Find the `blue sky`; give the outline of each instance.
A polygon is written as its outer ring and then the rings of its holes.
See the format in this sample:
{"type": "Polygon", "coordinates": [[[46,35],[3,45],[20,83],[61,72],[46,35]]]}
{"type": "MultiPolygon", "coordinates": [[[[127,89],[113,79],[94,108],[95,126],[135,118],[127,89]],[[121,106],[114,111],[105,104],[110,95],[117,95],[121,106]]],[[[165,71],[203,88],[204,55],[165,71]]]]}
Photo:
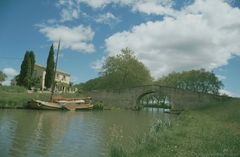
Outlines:
{"type": "Polygon", "coordinates": [[[8,84],[10,79],[19,72],[22,59],[26,50],[33,50],[36,55],[37,63],[45,65],[49,50],[52,43],[56,44],[59,39],[61,39],[61,52],[59,64],[59,68],[71,74],[71,78],[74,83],[84,82],[97,76],[105,57],[118,54],[122,48],[128,47],[134,51],[139,60],[143,62],[149,69],[153,77],[156,79],[173,71],[178,71],[203,68],[212,71],[221,79],[225,86],[223,92],[236,96],[240,96],[240,82],[239,78],[240,60],[240,46],[239,42],[240,30],[240,18],[239,0],[229,0],[225,1],[221,0],[151,0],[147,1],[143,0],[37,0],[33,1],[29,0],[0,0],[0,70],[4,71],[8,75],[8,79],[4,84],[8,84]]]}

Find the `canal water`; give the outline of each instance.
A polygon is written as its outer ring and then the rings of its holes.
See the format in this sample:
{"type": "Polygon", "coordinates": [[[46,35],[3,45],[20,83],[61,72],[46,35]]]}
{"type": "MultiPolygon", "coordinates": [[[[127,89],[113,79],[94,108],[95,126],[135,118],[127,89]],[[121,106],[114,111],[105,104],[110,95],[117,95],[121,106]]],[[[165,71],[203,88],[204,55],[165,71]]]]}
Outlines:
{"type": "Polygon", "coordinates": [[[151,126],[156,119],[169,120],[170,116],[156,109],[145,109],[145,110],[138,112],[122,110],[116,111],[93,111],[75,112],[53,111],[21,110],[0,110],[0,157],[102,157],[106,157],[109,151],[109,147],[115,139],[127,144],[131,142],[134,138],[134,137],[141,136],[148,131],[151,126]]]}

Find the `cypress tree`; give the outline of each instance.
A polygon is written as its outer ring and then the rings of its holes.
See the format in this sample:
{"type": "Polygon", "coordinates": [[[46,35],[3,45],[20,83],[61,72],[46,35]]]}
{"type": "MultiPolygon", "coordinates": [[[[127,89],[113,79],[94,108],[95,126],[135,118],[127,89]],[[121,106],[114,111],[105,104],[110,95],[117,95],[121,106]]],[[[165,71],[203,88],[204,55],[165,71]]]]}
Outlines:
{"type": "Polygon", "coordinates": [[[17,85],[23,86],[24,85],[23,81],[25,77],[26,73],[27,69],[26,71],[27,68],[26,61],[28,57],[27,57],[29,54],[27,50],[24,56],[24,58],[21,64],[20,74],[19,75],[19,79],[17,81],[17,85]]]}
{"type": "Polygon", "coordinates": [[[53,44],[50,49],[47,61],[46,73],[45,80],[45,86],[48,88],[50,88],[52,85],[54,77],[54,51],[53,44]]]}
{"type": "Polygon", "coordinates": [[[27,65],[26,68],[27,66],[26,73],[26,74],[23,81],[25,87],[29,89],[31,88],[32,77],[31,73],[32,65],[31,64],[30,51],[28,57],[27,55],[26,64],[27,65]]]}
{"type": "Polygon", "coordinates": [[[29,55],[31,63],[31,77],[33,77],[34,68],[35,62],[35,55],[33,51],[30,51],[29,55]]]}
{"type": "Polygon", "coordinates": [[[19,79],[17,81],[17,85],[23,86],[27,88],[30,88],[31,82],[31,65],[30,52],[28,51],[26,51],[23,62],[22,61],[21,68],[19,76],[19,79]]]}

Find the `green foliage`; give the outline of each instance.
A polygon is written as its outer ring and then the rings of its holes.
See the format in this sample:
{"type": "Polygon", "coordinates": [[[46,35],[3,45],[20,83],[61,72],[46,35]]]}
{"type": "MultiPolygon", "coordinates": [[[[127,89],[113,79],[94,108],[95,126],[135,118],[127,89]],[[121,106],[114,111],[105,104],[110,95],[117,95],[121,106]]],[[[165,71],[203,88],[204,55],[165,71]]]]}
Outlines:
{"type": "Polygon", "coordinates": [[[203,69],[198,70],[184,71],[180,73],[173,72],[167,76],[160,78],[156,83],[165,86],[169,86],[186,90],[190,90],[191,91],[204,93],[219,94],[219,88],[220,90],[223,86],[222,82],[219,80],[218,79],[213,72],[210,72],[203,69]]]}
{"type": "Polygon", "coordinates": [[[123,149],[118,147],[112,146],[110,148],[110,157],[127,157],[126,154],[123,149]]]}
{"type": "Polygon", "coordinates": [[[12,83],[13,85],[15,80],[16,82],[16,84],[20,86],[24,86],[26,88],[31,89],[31,88],[33,85],[34,77],[33,79],[33,74],[35,62],[35,56],[33,51],[26,51],[24,58],[22,62],[21,67],[20,74],[16,76],[14,80],[12,80],[12,83]]]}
{"type": "Polygon", "coordinates": [[[19,86],[1,86],[0,89],[1,92],[18,93],[26,93],[27,92],[26,88],[19,86]]]}
{"type": "Polygon", "coordinates": [[[115,56],[111,56],[107,58],[102,68],[101,76],[97,78],[90,80],[83,85],[82,86],[83,90],[104,89],[115,89],[124,88],[142,85],[147,84],[152,82],[152,79],[149,70],[145,67],[143,63],[139,61],[138,60],[134,54],[130,49],[126,48],[121,50],[121,53],[115,56]]]}
{"type": "Polygon", "coordinates": [[[123,132],[122,128],[116,125],[112,125],[114,126],[110,127],[110,135],[109,133],[110,140],[110,144],[109,142],[110,148],[109,146],[110,151],[109,156],[112,157],[127,157],[126,154],[127,154],[124,149],[123,142],[123,132]]]}
{"type": "Polygon", "coordinates": [[[32,71],[31,68],[32,70],[32,62],[31,58],[30,53],[29,51],[26,51],[23,62],[22,61],[21,68],[19,76],[19,79],[17,79],[17,85],[23,86],[29,89],[31,88],[32,71]]]}
{"type": "Polygon", "coordinates": [[[92,79],[88,81],[85,83],[80,84],[76,87],[79,89],[85,91],[93,90],[98,89],[103,89],[105,84],[104,81],[103,77],[97,77],[99,78],[92,79]]]}
{"type": "Polygon", "coordinates": [[[29,54],[29,56],[31,64],[31,76],[33,76],[34,69],[35,61],[36,63],[35,59],[35,55],[33,51],[30,51],[29,54]]]}
{"type": "Polygon", "coordinates": [[[50,49],[47,61],[46,73],[45,80],[45,85],[48,89],[49,88],[52,86],[54,79],[54,66],[55,68],[54,61],[54,51],[53,44],[50,49]]]}
{"type": "Polygon", "coordinates": [[[130,49],[126,48],[127,49],[122,49],[121,53],[116,56],[110,57],[108,57],[104,65],[103,66],[103,76],[105,79],[105,87],[110,88],[123,88],[146,84],[151,82],[152,80],[149,70],[145,67],[143,63],[139,61],[138,60],[134,54],[130,49]]]}
{"type": "Polygon", "coordinates": [[[0,86],[4,80],[5,82],[5,80],[7,77],[7,75],[1,71],[0,72],[0,86]]]}
{"type": "Polygon", "coordinates": [[[32,77],[31,82],[31,86],[37,88],[41,88],[40,78],[32,77]]]}
{"type": "Polygon", "coordinates": [[[104,108],[104,106],[102,102],[96,101],[94,101],[94,100],[90,103],[94,105],[93,108],[95,110],[103,110],[104,108]]]}

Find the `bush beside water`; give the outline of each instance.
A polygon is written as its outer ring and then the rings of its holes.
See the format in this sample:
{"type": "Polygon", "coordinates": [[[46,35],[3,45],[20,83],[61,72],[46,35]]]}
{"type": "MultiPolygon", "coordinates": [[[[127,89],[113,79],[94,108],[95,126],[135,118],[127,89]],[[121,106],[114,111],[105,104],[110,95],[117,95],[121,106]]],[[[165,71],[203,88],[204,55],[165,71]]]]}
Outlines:
{"type": "Polygon", "coordinates": [[[103,110],[104,108],[104,107],[103,103],[98,101],[92,100],[92,102],[90,102],[94,105],[93,108],[95,110],[103,110]]]}

